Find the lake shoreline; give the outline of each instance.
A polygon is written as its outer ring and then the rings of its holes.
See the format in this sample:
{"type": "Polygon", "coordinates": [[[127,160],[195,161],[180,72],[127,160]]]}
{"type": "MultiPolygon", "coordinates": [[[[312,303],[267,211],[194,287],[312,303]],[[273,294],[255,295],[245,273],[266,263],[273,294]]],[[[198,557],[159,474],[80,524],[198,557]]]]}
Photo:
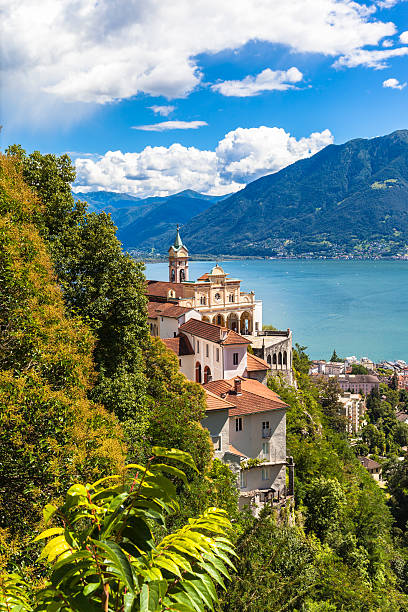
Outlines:
{"type": "MultiPolygon", "coordinates": [[[[373,260],[301,259],[247,259],[219,261],[230,277],[241,279],[243,291],[255,291],[256,298],[263,301],[263,324],[273,324],[278,329],[292,329],[294,342],[307,347],[311,359],[329,359],[334,349],[342,357],[353,355],[360,357],[366,356],[378,363],[384,360],[395,361],[401,359],[408,362],[408,297],[407,266],[405,260],[377,259],[373,260]]],[[[146,275],[149,279],[168,280],[168,265],[166,261],[155,263],[146,261],[146,275]]],[[[190,278],[194,279],[209,271],[212,260],[199,261],[191,260],[190,265],[190,278]]]]}

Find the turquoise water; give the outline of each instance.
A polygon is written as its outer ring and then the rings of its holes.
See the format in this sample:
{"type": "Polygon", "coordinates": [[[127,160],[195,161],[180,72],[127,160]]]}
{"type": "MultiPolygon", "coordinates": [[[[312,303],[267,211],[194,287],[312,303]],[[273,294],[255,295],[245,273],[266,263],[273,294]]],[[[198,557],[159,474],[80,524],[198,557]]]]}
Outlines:
{"type": "MultiPolygon", "coordinates": [[[[311,358],[329,358],[334,348],[342,356],[367,356],[377,361],[402,359],[408,362],[408,261],[277,260],[243,260],[220,263],[231,276],[242,280],[241,287],[245,290],[254,290],[257,299],[262,299],[264,323],[270,323],[280,329],[292,328],[295,342],[307,346],[311,358]]],[[[168,266],[164,263],[146,265],[147,279],[168,280],[168,266]]],[[[195,279],[212,267],[212,262],[190,262],[190,278],[195,279]]]]}

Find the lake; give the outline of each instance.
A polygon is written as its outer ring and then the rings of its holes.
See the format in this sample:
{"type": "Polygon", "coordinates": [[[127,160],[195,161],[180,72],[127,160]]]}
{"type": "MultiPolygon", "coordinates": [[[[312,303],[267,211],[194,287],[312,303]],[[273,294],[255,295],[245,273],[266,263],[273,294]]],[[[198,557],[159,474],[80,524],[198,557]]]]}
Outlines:
{"type": "MultiPolygon", "coordinates": [[[[246,291],[254,290],[256,298],[263,300],[263,322],[272,324],[279,329],[292,328],[294,341],[307,346],[310,357],[329,359],[334,348],[343,357],[353,355],[358,357],[367,356],[376,361],[402,359],[408,362],[408,261],[302,260],[239,260],[219,263],[230,276],[242,280],[241,288],[246,291]]],[[[168,263],[146,264],[147,279],[168,280],[168,263]]],[[[190,262],[190,279],[195,279],[212,268],[212,262],[190,262]]]]}

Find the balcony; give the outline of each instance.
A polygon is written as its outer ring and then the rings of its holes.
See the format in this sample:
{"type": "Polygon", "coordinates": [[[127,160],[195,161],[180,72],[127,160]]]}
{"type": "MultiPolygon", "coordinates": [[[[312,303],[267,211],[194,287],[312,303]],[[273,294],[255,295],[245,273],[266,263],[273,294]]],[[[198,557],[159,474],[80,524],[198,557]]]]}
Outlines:
{"type": "Polygon", "coordinates": [[[267,429],[262,429],[262,438],[267,438],[267,439],[271,437],[272,435],[272,430],[269,428],[265,428],[267,429]]]}

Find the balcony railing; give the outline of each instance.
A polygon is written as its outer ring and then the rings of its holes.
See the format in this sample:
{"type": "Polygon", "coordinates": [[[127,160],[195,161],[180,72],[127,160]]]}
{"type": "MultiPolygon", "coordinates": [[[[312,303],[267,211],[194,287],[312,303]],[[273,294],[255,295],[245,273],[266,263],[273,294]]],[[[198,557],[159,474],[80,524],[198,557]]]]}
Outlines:
{"type": "Polygon", "coordinates": [[[266,428],[268,429],[262,429],[262,438],[270,438],[272,434],[272,432],[270,428],[266,428]]]}

